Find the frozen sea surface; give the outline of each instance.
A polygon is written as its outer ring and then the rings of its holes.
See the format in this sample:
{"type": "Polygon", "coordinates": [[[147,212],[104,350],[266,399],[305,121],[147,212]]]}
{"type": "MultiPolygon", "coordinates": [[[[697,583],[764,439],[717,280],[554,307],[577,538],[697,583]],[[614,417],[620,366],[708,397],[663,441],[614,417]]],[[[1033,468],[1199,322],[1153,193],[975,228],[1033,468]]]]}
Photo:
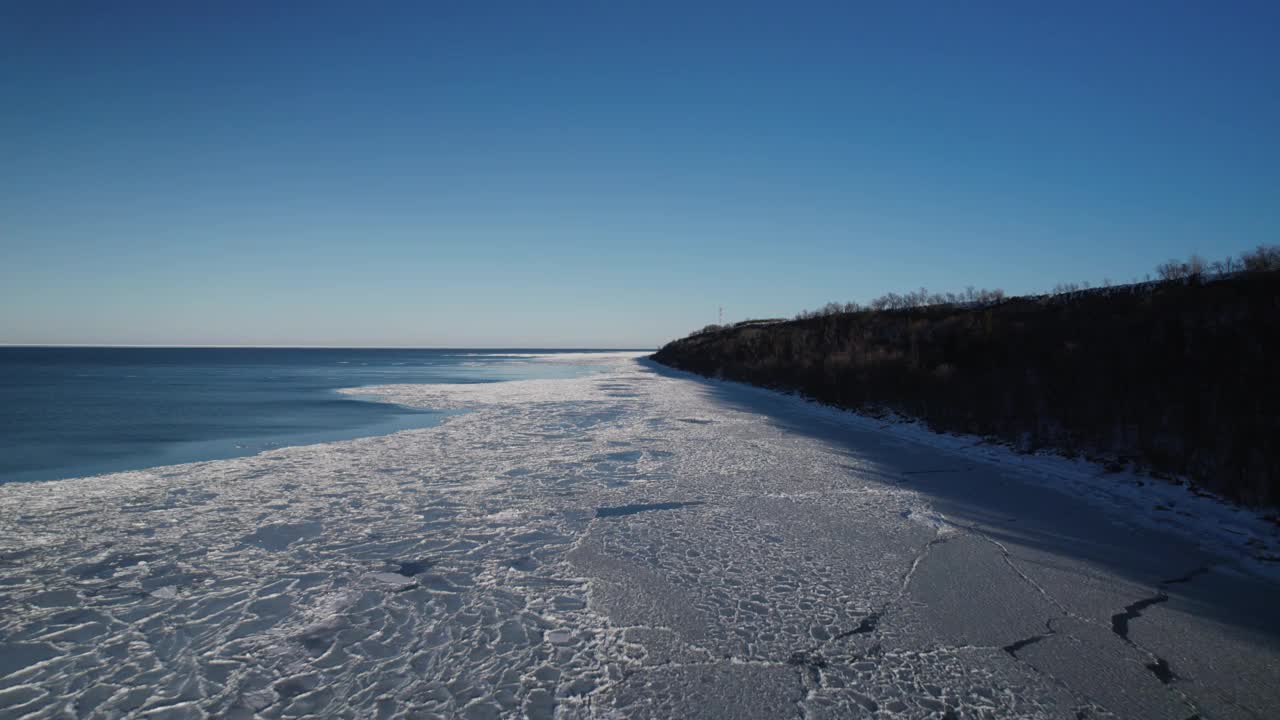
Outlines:
{"type": "Polygon", "coordinates": [[[1267,556],[1275,549],[1274,526],[1193,496],[1160,495],[1152,504],[1177,503],[1175,513],[1141,505],[1140,495],[1094,491],[1117,478],[1070,480],[1050,462],[1030,463],[900,431],[774,393],[676,374],[630,356],[616,356],[609,372],[574,379],[377,387],[388,401],[440,409],[466,409],[437,427],[217,461],[65,481],[0,486],[0,717],[721,718],[1264,718],[1280,716],[1280,632],[1267,556]]]}

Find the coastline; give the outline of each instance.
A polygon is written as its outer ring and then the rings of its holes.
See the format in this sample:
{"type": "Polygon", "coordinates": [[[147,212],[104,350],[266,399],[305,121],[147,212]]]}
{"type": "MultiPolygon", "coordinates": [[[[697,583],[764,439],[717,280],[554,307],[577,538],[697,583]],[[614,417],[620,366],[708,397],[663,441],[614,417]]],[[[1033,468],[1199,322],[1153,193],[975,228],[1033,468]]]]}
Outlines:
{"type": "Polygon", "coordinates": [[[1214,710],[1223,691],[1258,709],[1280,707],[1257,675],[1279,656],[1280,629],[1256,625],[1267,616],[1238,608],[1276,587],[1238,572],[1177,534],[1136,526],[1079,498],[1026,481],[1027,469],[986,464],[887,433],[867,420],[778,393],[686,376],[638,359],[618,358],[607,371],[579,377],[477,384],[373,386],[398,403],[467,410],[433,427],[224,460],[67,481],[0,486],[0,595],[15,612],[0,620],[0,706],[8,714],[71,702],[83,716],[152,712],[280,717],[365,711],[383,704],[393,718],[418,713],[576,717],[693,715],[708,707],[743,716],[854,714],[869,701],[909,717],[927,717],[937,705],[1002,717],[1071,717],[1076,707],[1214,710]],[[1086,646],[1096,671],[1073,677],[1055,658],[1070,657],[1086,646]],[[1167,599],[1138,610],[1119,636],[1112,617],[1149,596],[1167,599]],[[1171,668],[1178,679],[1168,686],[1146,664],[1171,668]]]}
{"type": "Polygon", "coordinates": [[[1280,580],[1280,523],[1273,512],[1247,507],[1197,488],[1184,480],[1164,480],[1132,469],[1112,470],[1086,457],[1069,458],[1049,449],[1024,454],[1004,444],[990,443],[983,436],[961,433],[944,433],[929,429],[922,421],[888,412],[878,417],[823,403],[796,393],[777,390],[721,378],[710,378],[655,362],[666,372],[683,375],[694,381],[729,384],[744,391],[786,397],[814,413],[860,429],[881,432],[907,442],[923,444],[976,462],[1021,471],[1021,478],[1089,502],[1100,510],[1152,529],[1175,532],[1209,550],[1240,562],[1246,571],[1274,580],[1280,580]]]}
{"type": "Polygon", "coordinates": [[[0,348],[0,366],[6,370],[6,384],[0,391],[0,483],[69,479],[251,455],[277,448],[333,442],[429,426],[439,421],[439,412],[374,400],[359,388],[391,382],[488,382],[519,377],[564,376],[588,371],[591,359],[607,362],[618,353],[528,351],[391,351],[237,348],[0,348]]]}

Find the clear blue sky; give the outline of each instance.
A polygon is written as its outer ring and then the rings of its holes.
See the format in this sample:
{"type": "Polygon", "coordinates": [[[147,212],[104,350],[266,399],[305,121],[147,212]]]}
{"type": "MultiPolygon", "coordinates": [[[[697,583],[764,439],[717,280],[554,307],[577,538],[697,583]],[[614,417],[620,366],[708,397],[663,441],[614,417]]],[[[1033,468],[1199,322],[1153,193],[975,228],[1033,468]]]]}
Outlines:
{"type": "Polygon", "coordinates": [[[1129,281],[1171,256],[1221,256],[1280,239],[1280,2],[1139,2],[491,3],[42,2],[4,2],[0,22],[0,342],[492,346],[651,346],[717,319],[785,315],[832,300],[864,300],[890,290],[1000,287],[1014,293],[1048,288],[1060,281],[1129,281]]]}

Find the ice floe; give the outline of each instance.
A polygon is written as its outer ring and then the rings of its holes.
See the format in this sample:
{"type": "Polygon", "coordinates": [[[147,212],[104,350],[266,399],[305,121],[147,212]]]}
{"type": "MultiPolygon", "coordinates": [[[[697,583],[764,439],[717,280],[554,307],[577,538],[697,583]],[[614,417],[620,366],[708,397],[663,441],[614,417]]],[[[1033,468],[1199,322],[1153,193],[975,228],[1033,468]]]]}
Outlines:
{"type": "MultiPolygon", "coordinates": [[[[1254,678],[1278,658],[1273,635],[1215,607],[1215,584],[1230,583],[1240,598],[1274,586],[1229,570],[1237,560],[1223,544],[1196,540],[1197,529],[1151,520],[1150,495],[1106,507],[1090,487],[1113,478],[1062,481],[1060,470],[812,405],[797,399],[665,371],[629,353],[612,356],[606,371],[573,379],[360,388],[394,403],[459,411],[439,426],[232,459],[64,481],[0,486],[0,717],[559,717],[1104,717],[1143,705],[1190,714],[1239,706],[1266,716],[1280,708],[1277,692],[1254,678]],[[1048,506],[1043,484],[1054,478],[1070,493],[1048,506]],[[973,490],[998,486],[1002,494],[976,503],[973,490]],[[1106,684],[1120,671],[1132,684],[1120,691],[1106,684]],[[1116,614],[1126,617],[1123,638],[1110,627],[1116,614]],[[1185,533],[1172,541],[1146,525],[1185,533]]],[[[602,362],[590,357],[532,356],[532,362],[602,362]]],[[[1262,532],[1245,514],[1229,513],[1243,533],[1262,532]]]]}

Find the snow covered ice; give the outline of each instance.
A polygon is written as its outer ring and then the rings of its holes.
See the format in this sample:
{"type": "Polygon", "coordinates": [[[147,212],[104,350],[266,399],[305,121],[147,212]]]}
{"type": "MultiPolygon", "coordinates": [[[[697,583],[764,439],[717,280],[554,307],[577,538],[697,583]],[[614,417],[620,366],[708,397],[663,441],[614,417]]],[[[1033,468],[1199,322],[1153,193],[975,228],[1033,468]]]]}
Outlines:
{"type": "MultiPolygon", "coordinates": [[[[72,480],[0,485],[0,717],[716,718],[757,717],[1263,718],[1280,716],[1280,625],[1275,616],[1275,528],[1257,517],[1171,487],[1148,495],[1078,464],[1017,456],[853,416],[775,393],[689,377],[619,353],[604,372],[576,379],[358,388],[404,405],[463,410],[437,427],[218,461],[72,480]]],[[[529,362],[601,362],[601,357],[530,357],[529,362]]]]}

